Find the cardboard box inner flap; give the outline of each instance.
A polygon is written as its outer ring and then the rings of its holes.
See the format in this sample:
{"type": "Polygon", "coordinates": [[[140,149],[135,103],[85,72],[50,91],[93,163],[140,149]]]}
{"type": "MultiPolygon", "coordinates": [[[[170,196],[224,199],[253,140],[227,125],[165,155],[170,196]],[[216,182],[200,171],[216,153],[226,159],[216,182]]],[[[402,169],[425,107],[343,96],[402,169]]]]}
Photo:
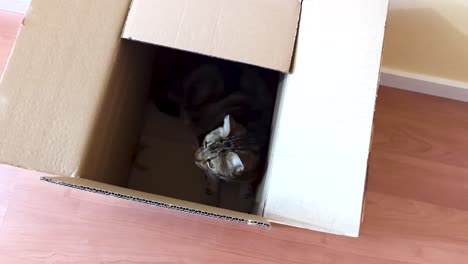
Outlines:
{"type": "Polygon", "coordinates": [[[301,4],[299,0],[199,0],[195,1],[185,0],[133,0],[123,34],[124,38],[160,45],[207,55],[251,64],[288,73],[293,52],[300,12],[301,4]]]}

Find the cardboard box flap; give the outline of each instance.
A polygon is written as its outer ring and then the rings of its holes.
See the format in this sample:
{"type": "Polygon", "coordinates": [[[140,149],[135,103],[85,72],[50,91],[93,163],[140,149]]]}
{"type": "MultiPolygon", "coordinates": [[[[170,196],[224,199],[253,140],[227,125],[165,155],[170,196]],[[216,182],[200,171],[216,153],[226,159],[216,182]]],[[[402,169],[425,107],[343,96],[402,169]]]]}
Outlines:
{"type": "Polygon", "coordinates": [[[301,22],[299,28],[294,69],[294,74],[286,76],[274,134],[269,165],[268,185],[264,210],[264,217],[273,222],[277,222],[320,231],[356,237],[360,228],[369,149],[380,66],[388,0],[335,0],[331,1],[303,1],[301,22]]]}
{"type": "Polygon", "coordinates": [[[150,50],[121,39],[122,29],[129,10],[131,0],[85,0],[73,1],[51,0],[36,0],[32,2],[16,42],[7,67],[0,83],[0,128],[0,163],[66,176],[79,170],[87,175],[95,175],[97,171],[107,170],[99,176],[115,176],[129,168],[125,162],[112,162],[116,160],[125,160],[127,156],[121,155],[115,159],[109,158],[118,153],[127,153],[128,145],[133,139],[132,128],[128,124],[137,127],[135,115],[139,111],[140,97],[146,95],[144,89],[133,89],[144,85],[148,82],[141,76],[145,75],[149,77],[149,70],[133,66],[138,64],[142,67],[151,63],[150,50]]]}
{"type": "Polygon", "coordinates": [[[199,204],[166,197],[138,191],[102,183],[81,178],[65,177],[44,177],[40,179],[48,182],[95,193],[147,204],[154,206],[170,209],[198,215],[210,217],[228,221],[254,225],[265,228],[270,228],[269,222],[264,218],[254,215],[247,214],[199,204]]]}
{"type": "Polygon", "coordinates": [[[256,65],[284,72],[289,72],[294,46],[301,6],[300,0],[204,0],[133,0],[123,33],[123,38],[145,42],[240,62],[256,65]]]}

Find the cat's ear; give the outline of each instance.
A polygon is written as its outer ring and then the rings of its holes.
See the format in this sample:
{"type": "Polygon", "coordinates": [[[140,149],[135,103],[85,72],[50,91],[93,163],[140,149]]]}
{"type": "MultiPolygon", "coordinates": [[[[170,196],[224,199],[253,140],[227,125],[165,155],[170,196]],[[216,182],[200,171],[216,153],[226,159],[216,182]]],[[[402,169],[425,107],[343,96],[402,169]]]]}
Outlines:
{"type": "Polygon", "coordinates": [[[227,163],[229,168],[233,173],[235,175],[240,175],[244,170],[244,166],[238,154],[237,154],[233,152],[229,152],[227,155],[227,163]]]}
{"type": "Polygon", "coordinates": [[[242,127],[238,125],[234,119],[231,115],[226,115],[224,118],[223,126],[221,128],[221,134],[220,132],[221,137],[225,138],[234,134],[236,134],[236,130],[238,132],[242,132],[242,127]]]}
{"type": "Polygon", "coordinates": [[[230,115],[226,115],[224,119],[223,128],[222,126],[221,133],[221,137],[225,138],[229,136],[233,128],[233,126],[235,126],[234,122],[231,116],[230,115]]]}

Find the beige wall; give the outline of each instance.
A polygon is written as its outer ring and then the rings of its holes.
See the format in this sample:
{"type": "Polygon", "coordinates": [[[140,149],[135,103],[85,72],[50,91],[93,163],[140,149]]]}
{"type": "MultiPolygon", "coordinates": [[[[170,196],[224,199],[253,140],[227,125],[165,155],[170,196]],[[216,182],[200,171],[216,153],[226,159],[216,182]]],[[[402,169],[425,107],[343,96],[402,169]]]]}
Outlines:
{"type": "Polygon", "coordinates": [[[390,0],[390,7],[386,31],[383,61],[383,66],[387,68],[448,79],[468,82],[468,0],[390,0]]]}

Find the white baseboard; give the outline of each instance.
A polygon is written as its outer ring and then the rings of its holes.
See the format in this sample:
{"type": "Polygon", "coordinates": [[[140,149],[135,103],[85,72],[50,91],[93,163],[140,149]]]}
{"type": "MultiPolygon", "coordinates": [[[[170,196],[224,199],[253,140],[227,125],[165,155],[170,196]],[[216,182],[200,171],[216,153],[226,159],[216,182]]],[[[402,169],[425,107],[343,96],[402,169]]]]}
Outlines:
{"type": "Polygon", "coordinates": [[[420,74],[411,73],[385,68],[381,68],[380,85],[426,94],[447,98],[461,101],[468,102],[468,82],[455,81],[448,79],[441,78],[420,74]]]}
{"type": "Polygon", "coordinates": [[[30,2],[30,0],[0,0],[0,10],[1,10],[18,13],[23,14],[24,14],[27,12],[30,2]]]}

